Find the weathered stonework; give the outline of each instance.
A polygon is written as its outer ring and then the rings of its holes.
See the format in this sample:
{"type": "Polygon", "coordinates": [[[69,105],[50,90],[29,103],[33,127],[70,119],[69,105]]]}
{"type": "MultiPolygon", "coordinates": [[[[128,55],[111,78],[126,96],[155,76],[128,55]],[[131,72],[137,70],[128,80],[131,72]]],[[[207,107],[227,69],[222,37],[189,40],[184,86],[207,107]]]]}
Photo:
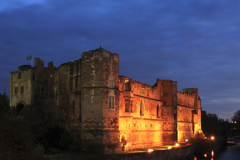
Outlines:
{"type": "Polygon", "coordinates": [[[119,76],[119,55],[115,53],[114,54],[103,49],[98,49],[84,52],[81,59],[63,64],[57,68],[50,62],[47,67],[44,67],[44,62],[38,58],[35,58],[35,68],[28,65],[20,66],[18,72],[10,72],[10,105],[17,110],[17,116],[25,116],[20,113],[28,106],[39,106],[43,109],[44,117],[50,121],[52,125],[57,125],[65,127],[71,133],[76,137],[81,140],[81,149],[86,150],[90,148],[94,151],[105,153],[110,153],[114,144],[117,152],[122,152],[134,149],[150,147],[171,144],[184,141],[192,136],[201,130],[201,108],[200,99],[196,88],[185,89],[181,92],[177,91],[177,82],[169,80],[162,80],[158,79],[154,86],[147,85],[123,76],[119,76]]]}

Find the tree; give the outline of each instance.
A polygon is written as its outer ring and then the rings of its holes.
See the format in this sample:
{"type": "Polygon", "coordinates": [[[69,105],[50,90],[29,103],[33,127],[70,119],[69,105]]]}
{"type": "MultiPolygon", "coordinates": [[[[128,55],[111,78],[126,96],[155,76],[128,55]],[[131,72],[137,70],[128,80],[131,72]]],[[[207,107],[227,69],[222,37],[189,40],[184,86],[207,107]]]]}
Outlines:
{"type": "Polygon", "coordinates": [[[202,117],[201,115],[202,123],[202,129],[204,134],[209,137],[209,136],[214,135],[219,135],[220,133],[218,120],[218,116],[215,114],[214,114],[209,113],[208,115],[206,111],[202,111],[201,113],[202,117]]]}
{"type": "Polygon", "coordinates": [[[232,121],[236,121],[238,125],[240,122],[240,110],[239,110],[235,112],[234,113],[234,114],[232,118],[231,117],[232,121]]]}
{"type": "Polygon", "coordinates": [[[9,117],[11,114],[10,105],[9,104],[9,100],[5,92],[4,94],[0,94],[0,116],[9,117]]]}

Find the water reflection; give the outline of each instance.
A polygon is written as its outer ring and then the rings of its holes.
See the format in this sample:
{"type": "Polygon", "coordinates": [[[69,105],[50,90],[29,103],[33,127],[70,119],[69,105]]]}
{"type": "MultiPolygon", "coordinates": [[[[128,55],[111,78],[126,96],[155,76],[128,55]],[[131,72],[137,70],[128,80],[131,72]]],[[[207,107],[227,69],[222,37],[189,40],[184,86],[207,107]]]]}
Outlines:
{"type": "Polygon", "coordinates": [[[227,159],[232,160],[240,160],[240,144],[236,145],[234,145],[228,146],[226,147],[226,151],[225,149],[222,153],[217,153],[216,156],[213,150],[211,152],[203,154],[202,156],[196,156],[195,155],[194,160],[229,160],[227,159]]]}

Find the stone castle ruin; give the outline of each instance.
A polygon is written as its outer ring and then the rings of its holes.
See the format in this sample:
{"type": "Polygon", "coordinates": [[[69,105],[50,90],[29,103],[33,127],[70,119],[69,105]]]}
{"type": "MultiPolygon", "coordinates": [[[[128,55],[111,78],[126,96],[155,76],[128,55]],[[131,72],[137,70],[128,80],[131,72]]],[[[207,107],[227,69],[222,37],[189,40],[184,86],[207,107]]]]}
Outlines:
{"type": "Polygon", "coordinates": [[[40,58],[35,58],[35,66],[25,65],[19,66],[18,71],[10,73],[10,106],[16,110],[18,118],[24,117],[24,110],[33,107],[44,108],[44,118],[48,120],[52,125],[56,125],[64,127],[72,134],[80,139],[82,150],[86,149],[88,145],[100,144],[105,147],[96,147],[95,149],[103,153],[110,152],[109,146],[116,144],[116,152],[122,152],[135,149],[142,148],[173,144],[177,142],[183,142],[188,138],[192,137],[197,133],[201,132],[201,102],[197,88],[191,88],[183,89],[182,92],[177,91],[177,82],[169,80],[163,80],[157,79],[156,83],[152,86],[139,82],[123,76],[119,76],[119,55],[105,50],[100,47],[99,49],[84,52],[81,59],[71,62],[65,63],[56,68],[52,62],[48,63],[48,67],[44,67],[44,63],[40,58]]]}

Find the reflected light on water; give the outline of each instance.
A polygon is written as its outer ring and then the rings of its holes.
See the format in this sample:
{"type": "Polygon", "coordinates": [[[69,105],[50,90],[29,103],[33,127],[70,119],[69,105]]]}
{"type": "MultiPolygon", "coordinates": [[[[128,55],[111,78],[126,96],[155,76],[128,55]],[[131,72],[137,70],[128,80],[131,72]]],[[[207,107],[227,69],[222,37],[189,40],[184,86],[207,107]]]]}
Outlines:
{"type": "Polygon", "coordinates": [[[194,157],[194,160],[197,160],[197,157],[194,157]]]}
{"type": "Polygon", "coordinates": [[[214,152],[213,149],[211,153],[212,157],[214,156],[214,152]]]}

